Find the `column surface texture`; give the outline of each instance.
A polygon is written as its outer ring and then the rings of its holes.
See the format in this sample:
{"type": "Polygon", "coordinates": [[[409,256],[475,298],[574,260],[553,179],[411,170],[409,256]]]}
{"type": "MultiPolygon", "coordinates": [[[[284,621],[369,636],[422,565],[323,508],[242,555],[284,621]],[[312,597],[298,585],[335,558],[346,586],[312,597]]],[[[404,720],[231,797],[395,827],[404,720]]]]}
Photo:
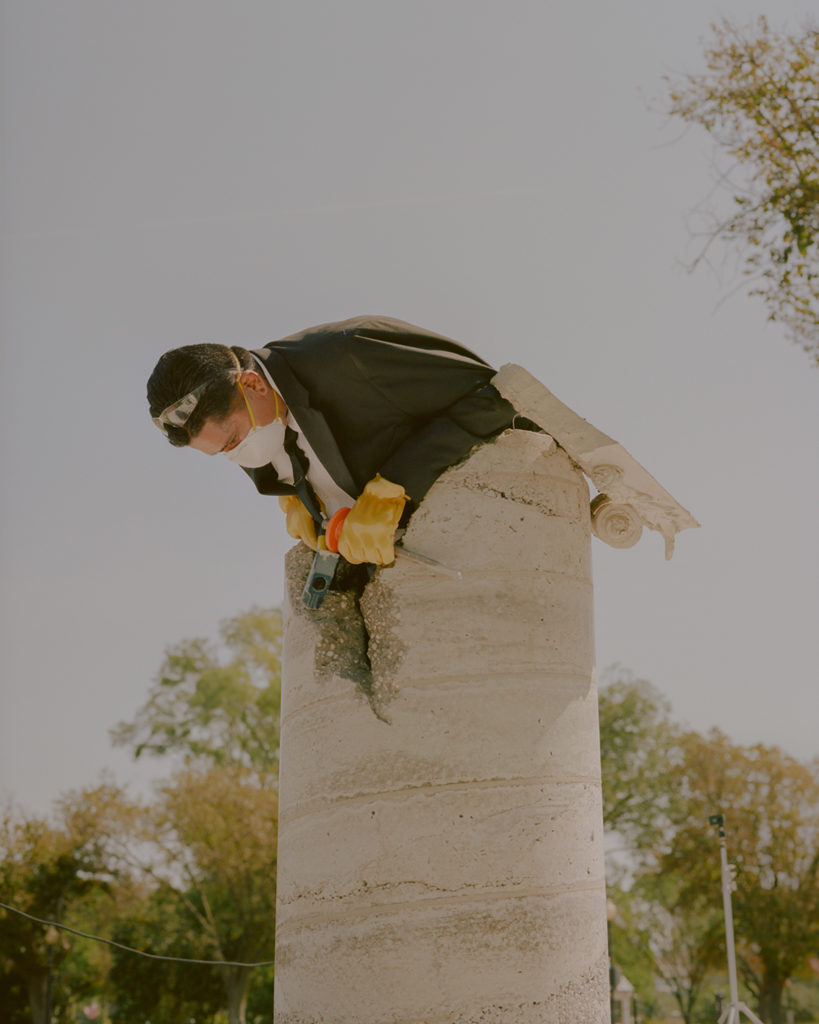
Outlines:
{"type": "Polygon", "coordinates": [[[276,1024],[473,1024],[600,1024],[608,1020],[608,978],[597,699],[594,670],[588,486],[581,474],[549,436],[510,430],[440,477],[414,516],[403,543],[462,572],[462,579],[403,558],[377,573],[361,595],[331,592],[320,610],[308,611],[299,601],[311,554],[300,545],[288,554],[281,759],[276,966],[276,1024]]]}

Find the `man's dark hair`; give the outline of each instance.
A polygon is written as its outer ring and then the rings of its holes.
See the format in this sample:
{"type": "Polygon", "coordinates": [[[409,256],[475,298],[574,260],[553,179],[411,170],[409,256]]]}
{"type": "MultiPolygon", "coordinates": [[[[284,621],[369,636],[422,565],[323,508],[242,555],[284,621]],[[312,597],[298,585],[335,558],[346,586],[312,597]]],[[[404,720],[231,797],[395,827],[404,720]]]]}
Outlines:
{"type": "Polygon", "coordinates": [[[224,419],[240,399],[236,384],[236,370],[256,370],[257,366],[251,354],[244,348],[205,343],[185,346],[168,351],[158,361],[148,381],[147,394],[151,416],[156,417],[167,408],[203,384],[208,385],[202,393],[192,414],[183,426],[165,424],[169,442],[176,447],[187,446],[209,418],[224,419]]]}

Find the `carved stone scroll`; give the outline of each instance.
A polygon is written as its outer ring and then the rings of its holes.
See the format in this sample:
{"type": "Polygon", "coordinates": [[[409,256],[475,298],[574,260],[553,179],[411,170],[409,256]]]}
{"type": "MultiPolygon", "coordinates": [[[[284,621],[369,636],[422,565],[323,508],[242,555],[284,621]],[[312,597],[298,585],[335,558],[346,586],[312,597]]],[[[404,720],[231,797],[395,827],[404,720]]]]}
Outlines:
{"type": "MultiPolygon", "coordinates": [[[[616,505],[629,507],[644,525],[660,533],[664,538],[666,560],[672,557],[676,534],[682,530],[700,526],[695,518],[670,495],[621,445],[588,422],[559,400],[536,378],[523,368],[514,364],[505,364],[491,381],[501,394],[511,402],[519,412],[537,423],[552,436],[589,478],[601,494],[606,496],[616,505]]],[[[611,537],[621,540],[629,533],[623,531],[623,513],[618,513],[619,519],[612,521],[613,530],[605,526],[594,533],[607,543],[612,543],[611,537]]],[[[598,506],[605,521],[614,514],[611,508],[606,511],[598,506]]],[[[612,545],[618,547],[632,546],[621,542],[612,545]]]]}
{"type": "Polygon", "coordinates": [[[638,542],[642,534],[643,523],[632,505],[614,502],[606,494],[598,494],[591,503],[591,529],[595,536],[614,548],[630,548],[638,542]]]}

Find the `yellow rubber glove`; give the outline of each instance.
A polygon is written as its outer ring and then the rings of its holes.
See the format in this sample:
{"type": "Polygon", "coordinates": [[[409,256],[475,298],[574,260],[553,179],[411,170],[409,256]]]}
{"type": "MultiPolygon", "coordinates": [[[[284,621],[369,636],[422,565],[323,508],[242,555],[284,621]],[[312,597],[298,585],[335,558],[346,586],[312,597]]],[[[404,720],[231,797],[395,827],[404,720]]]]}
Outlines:
{"type": "Polygon", "coordinates": [[[297,495],[279,496],[280,509],[286,513],[286,528],[289,535],[301,541],[314,551],[317,549],[317,538],[315,524],[309,512],[297,495]]]}
{"type": "Polygon", "coordinates": [[[405,504],[408,499],[403,487],[376,475],[366,486],[350,511],[344,523],[338,543],[338,551],[350,564],[368,563],[383,565],[391,564],[395,559],[394,544],[395,533],[405,504]]]}

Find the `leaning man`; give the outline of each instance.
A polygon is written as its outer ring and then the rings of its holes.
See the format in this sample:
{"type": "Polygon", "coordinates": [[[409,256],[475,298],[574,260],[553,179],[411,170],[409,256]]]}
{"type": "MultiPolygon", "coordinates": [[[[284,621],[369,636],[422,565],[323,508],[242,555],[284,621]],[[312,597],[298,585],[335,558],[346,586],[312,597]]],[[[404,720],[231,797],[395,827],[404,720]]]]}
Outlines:
{"type": "Polygon", "coordinates": [[[340,508],[351,507],[337,542],[340,555],[350,563],[391,564],[396,530],[405,524],[441,472],[465,458],[472,448],[510,427],[538,429],[521,417],[490,383],[496,371],[476,354],[452,340],[398,320],[382,317],[358,317],[316,326],[251,351],[238,346],[199,344],[172,349],[160,358],[147,384],[151,417],[173,445],[223,455],[243,468],[261,494],[279,496],[289,534],[315,549],[323,524],[340,508]]]}

